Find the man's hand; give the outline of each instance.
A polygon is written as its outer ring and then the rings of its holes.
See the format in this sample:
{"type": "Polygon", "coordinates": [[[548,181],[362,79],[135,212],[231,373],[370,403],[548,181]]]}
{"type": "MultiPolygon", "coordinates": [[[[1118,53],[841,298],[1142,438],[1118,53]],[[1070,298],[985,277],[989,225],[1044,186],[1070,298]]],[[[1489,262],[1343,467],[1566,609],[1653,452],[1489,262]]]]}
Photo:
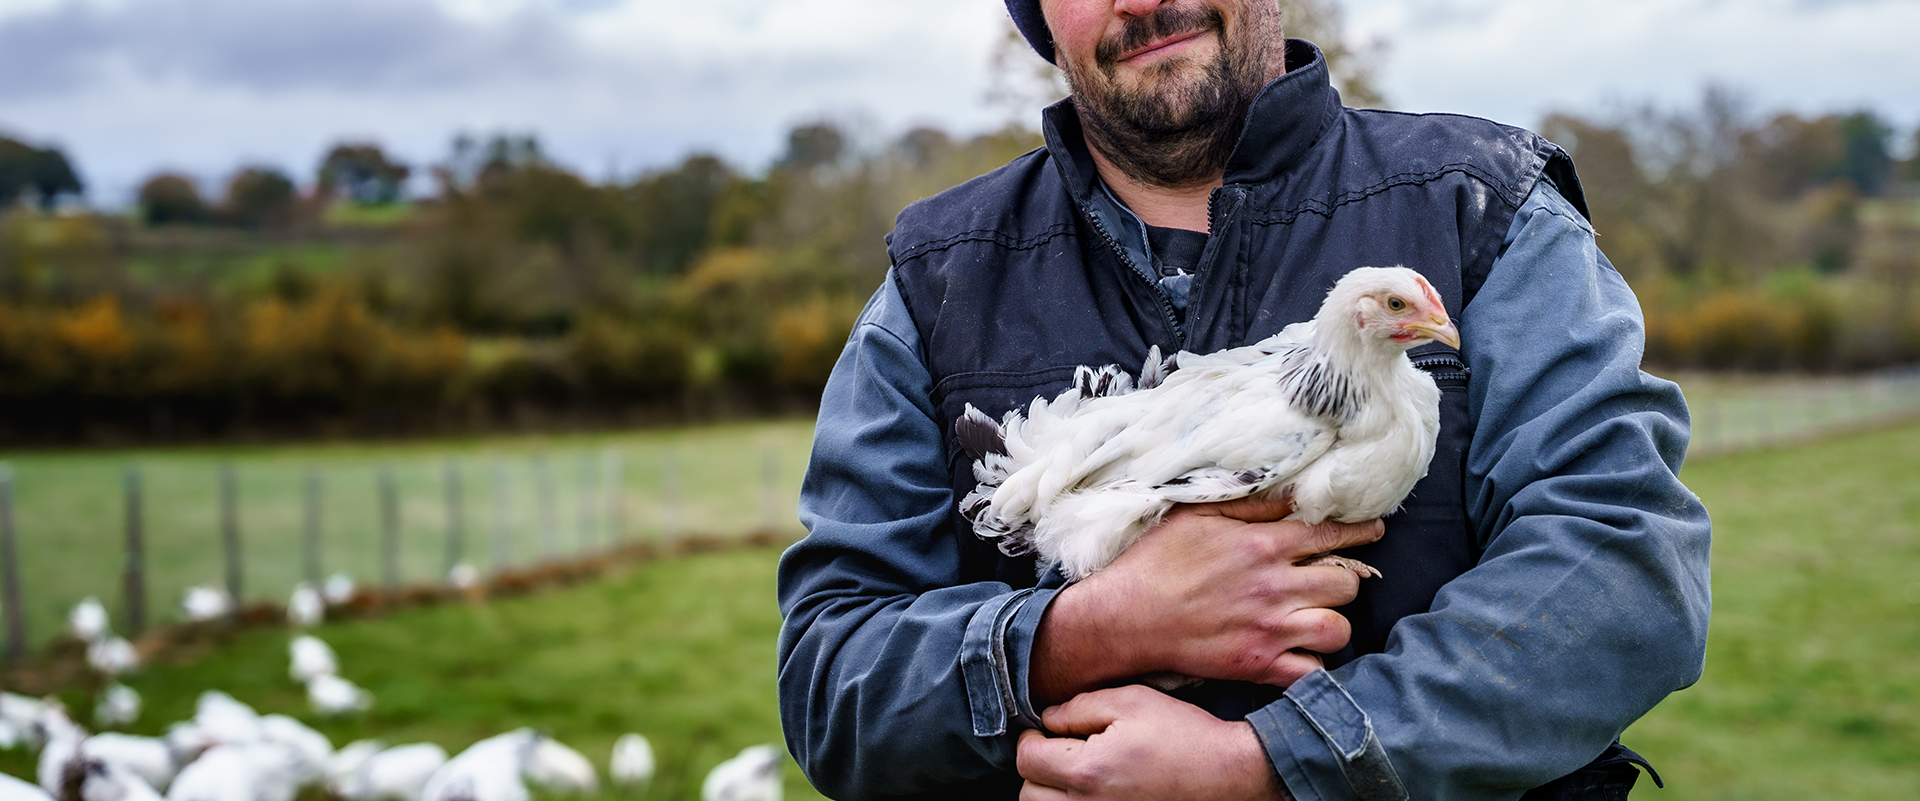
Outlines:
{"type": "Polygon", "coordinates": [[[1056,799],[1257,799],[1264,801],[1286,798],[1250,725],[1242,721],[1222,721],[1199,708],[1143,686],[1131,685],[1087,693],[1043,712],[1042,721],[1048,729],[1064,736],[1050,738],[1035,730],[1023,731],[1018,742],[1017,769],[1026,782],[1020,794],[1021,801],[1052,801],[1056,799]]]}
{"type": "Polygon", "coordinates": [[[1376,541],[1384,530],[1379,522],[1311,526],[1281,519],[1292,510],[1285,500],[1248,500],[1179,507],[1103,570],[1062,590],[1048,609],[1037,632],[1028,684],[1036,705],[1055,704],[1085,692],[1148,673],[1171,672],[1199,678],[1249,681],[1284,687],[1322,665],[1318,654],[1338,651],[1352,635],[1349,623],[1333,609],[1354,600],[1360,581],[1350,570],[1330,565],[1304,567],[1295,564],[1313,555],[1376,541]]]}

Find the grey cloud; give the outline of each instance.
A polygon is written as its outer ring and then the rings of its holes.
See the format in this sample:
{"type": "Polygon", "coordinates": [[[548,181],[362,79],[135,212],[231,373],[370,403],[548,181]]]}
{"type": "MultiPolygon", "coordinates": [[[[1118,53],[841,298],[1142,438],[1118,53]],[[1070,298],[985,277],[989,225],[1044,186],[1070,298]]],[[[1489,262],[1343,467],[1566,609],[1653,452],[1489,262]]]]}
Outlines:
{"type": "Polygon", "coordinates": [[[120,63],[141,75],[183,78],[195,84],[260,91],[438,89],[520,78],[540,79],[592,69],[591,56],[552,19],[532,11],[493,25],[456,19],[425,0],[159,0],[104,7],[81,0],[0,21],[0,98],[33,96],[82,89],[120,63]]]}

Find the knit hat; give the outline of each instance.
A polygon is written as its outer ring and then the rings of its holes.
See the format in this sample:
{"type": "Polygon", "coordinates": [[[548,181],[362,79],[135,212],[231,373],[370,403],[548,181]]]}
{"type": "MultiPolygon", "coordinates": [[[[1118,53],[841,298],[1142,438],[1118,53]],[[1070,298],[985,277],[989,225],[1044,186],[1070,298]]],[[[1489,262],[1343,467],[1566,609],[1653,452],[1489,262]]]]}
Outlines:
{"type": "Polygon", "coordinates": [[[1039,0],[1005,0],[1008,10],[1017,29],[1041,57],[1050,63],[1054,63],[1056,55],[1052,37],[1041,11],[1039,0]]]}

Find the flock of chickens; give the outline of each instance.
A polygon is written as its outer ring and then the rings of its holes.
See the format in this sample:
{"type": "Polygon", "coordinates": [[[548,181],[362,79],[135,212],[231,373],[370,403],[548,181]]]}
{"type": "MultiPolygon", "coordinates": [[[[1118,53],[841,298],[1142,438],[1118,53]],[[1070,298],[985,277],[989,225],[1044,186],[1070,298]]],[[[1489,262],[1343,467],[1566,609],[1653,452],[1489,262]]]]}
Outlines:
{"type": "MultiPolygon", "coordinates": [[[[525,727],[484,739],[451,757],[439,744],[427,742],[390,746],[378,740],[357,740],[336,750],[326,736],[288,715],[260,713],[224,693],[210,689],[199,697],[193,718],[172,724],[163,737],[147,737],[111,731],[89,734],[59,702],[0,692],[0,749],[38,749],[36,782],[0,774],[0,801],[290,801],[312,787],[346,801],[528,801],[534,788],[550,794],[599,792],[601,776],[589,758],[547,735],[525,727]]],[[[138,653],[127,639],[112,634],[104,606],[90,597],[71,610],[70,631],[87,644],[88,664],[107,681],[97,696],[94,723],[104,730],[134,723],[141,711],[141,696],[117,679],[139,665],[138,653]]],[[[336,653],[321,639],[303,632],[290,641],[290,676],[306,686],[313,712],[328,717],[365,711],[372,702],[371,694],[339,675],[336,653]]],[[[713,769],[702,784],[702,801],[780,801],[782,753],[771,745],[755,745],[713,769]]],[[[627,733],[617,740],[610,755],[608,779],[630,793],[644,790],[655,774],[652,745],[641,734],[627,733]]],[[[337,574],[318,590],[304,583],[296,588],[287,606],[290,622],[303,629],[323,619],[327,604],[343,602],[353,594],[352,580],[337,574]]],[[[233,612],[232,598],[214,587],[195,587],[183,599],[183,611],[191,619],[210,619],[233,612]]]]}

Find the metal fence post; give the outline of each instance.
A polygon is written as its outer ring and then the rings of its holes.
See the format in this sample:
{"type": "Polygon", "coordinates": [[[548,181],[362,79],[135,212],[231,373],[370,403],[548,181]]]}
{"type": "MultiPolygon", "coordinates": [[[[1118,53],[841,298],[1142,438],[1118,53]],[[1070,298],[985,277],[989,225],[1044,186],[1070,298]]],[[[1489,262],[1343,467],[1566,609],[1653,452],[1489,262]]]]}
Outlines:
{"type": "Polygon", "coordinates": [[[555,506],[555,492],[551,467],[547,454],[543,451],[536,455],[533,464],[536,494],[536,522],[541,560],[550,560],[557,550],[557,518],[555,506]]]}
{"type": "Polygon", "coordinates": [[[662,502],[661,509],[662,539],[670,539],[677,537],[681,523],[680,497],[681,493],[679,467],[676,448],[670,446],[663,454],[661,485],[662,502]]]}
{"type": "Polygon", "coordinates": [[[464,555],[464,511],[462,477],[460,469],[455,459],[446,459],[443,469],[443,480],[447,510],[446,553],[443,575],[450,574],[453,568],[460,563],[464,555]]]}
{"type": "Polygon", "coordinates": [[[762,450],[762,529],[770,534],[775,530],[778,514],[777,510],[779,503],[777,496],[778,474],[778,461],[774,448],[767,446],[762,450]]]}
{"type": "Polygon", "coordinates": [[[511,552],[511,502],[509,478],[506,465],[496,459],[491,470],[492,520],[493,571],[499,571],[509,566],[511,552]]]}
{"type": "Polygon", "coordinates": [[[237,496],[237,480],[232,463],[222,463],[219,474],[221,535],[226,562],[226,582],[228,592],[234,603],[239,604],[243,596],[243,572],[237,496]]]}
{"type": "Polygon", "coordinates": [[[146,617],[146,593],[144,576],[143,509],[141,475],[138,467],[128,466],[124,471],[126,541],[122,580],[127,633],[136,635],[143,630],[146,617]]]}
{"type": "Polygon", "coordinates": [[[6,656],[9,661],[17,661],[27,654],[27,636],[20,583],[13,503],[13,473],[10,465],[0,462],[0,558],[5,562],[0,574],[0,593],[4,594],[3,602],[7,631],[6,656]]]}
{"type": "Polygon", "coordinates": [[[584,552],[592,549],[595,540],[594,527],[598,504],[597,497],[599,476],[595,468],[597,464],[590,451],[582,451],[577,464],[578,481],[575,494],[577,503],[576,524],[579,550],[584,552]]]}
{"type": "Polygon", "coordinates": [[[609,445],[602,453],[603,472],[607,477],[608,491],[606,497],[606,528],[609,533],[610,544],[623,544],[627,538],[625,523],[624,487],[621,453],[616,449],[609,445]]]}
{"type": "Polygon", "coordinates": [[[319,471],[309,468],[305,474],[304,492],[302,556],[303,560],[303,577],[315,590],[320,587],[323,570],[321,556],[321,536],[323,505],[323,494],[322,479],[319,471]]]}
{"type": "Polygon", "coordinates": [[[397,491],[391,466],[385,464],[379,468],[377,476],[380,497],[381,519],[381,553],[383,578],[388,590],[397,589],[400,583],[398,559],[398,541],[399,513],[397,491]]]}

